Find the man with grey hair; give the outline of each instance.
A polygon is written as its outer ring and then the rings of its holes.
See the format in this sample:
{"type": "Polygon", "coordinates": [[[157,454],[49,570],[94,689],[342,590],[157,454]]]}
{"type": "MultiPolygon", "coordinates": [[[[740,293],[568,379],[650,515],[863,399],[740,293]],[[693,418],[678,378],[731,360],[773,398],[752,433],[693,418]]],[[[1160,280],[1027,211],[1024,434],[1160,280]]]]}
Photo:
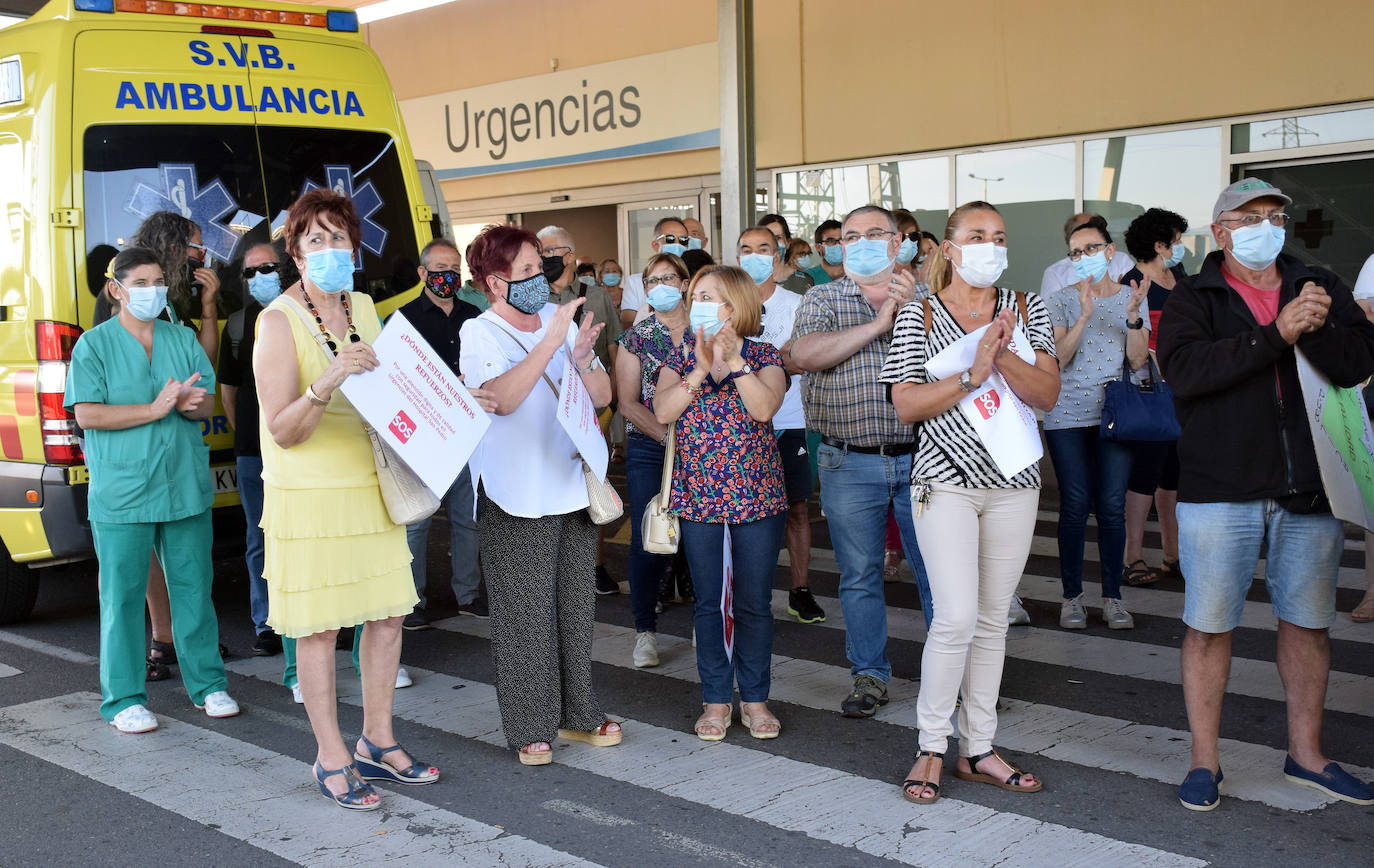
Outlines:
{"type": "Polygon", "coordinates": [[[887,627],[883,572],[886,525],[889,511],[894,511],[908,561],[914,571],[927,626],[934,615],[924,566],[916,540],[912,511],[910,473],[916,437],[913,428],[900,422],[879,377],[887,356],[898,310],[919,296],[914,272],[893,274],[900,240],[894,215],[875,205],[852,210],[842,224],[845,276],[807,291],[796,314],[790,359],[805,373],[802,395],[808,427],[822,434],[817,456],[822,503],[840,573],[839,597],[846,627],[846,651],[851,663],[852,691],[840,704],[844,717],[870,717],[887,702],[891,665],[886,654],[887,627]]]}
{"type": "MultiPolygon", "coordinates": [[[[594,354],[607,371],[612,370],[618,346],[617,341],[624,329],[616,305],[604,287],[577,282],[576,278],[577,262],[575,241],[565,228],[549,225],[536,233],[540,242],[541,268],[550,286],[550,302],[562,305],[578,298],[585,298],[584,304],[574,317],[580,325],[585,316],[591,316],[593,325],[604,324],[593,345],[594,354]]],[[[604,526],[599,530],[596,565],[596,593],[602,595],[619,593],[619,585],[605,569],[603,554],[605,531],[604,526]]],[[[601,421],[604,434],[615,411],[614,400],[611,406],[602,412],[601,421]]]]}
{"type": "MultiPolygon", "coordinates": [[[[416,299],[401,308],[400,312],[441,357],[454,373],[460,375],[460,329],[464,323],[480,314],[476,307],[456,297],[461,287],[461,256],[452,241],[437,237],[422,248],[418,270],[423,289],[416,299]]],[[[442,499],[449,526],[451,583],[460,614],[487,617],[487,603],[479,594],[481,575],[478,562],[477,528],[474,518],[474,490],[469,470],[465,467],[442,499]]],[[[407,539],[412,555],[412,572],[419,603],[403,623],[404,630],[428,630],[432,618],[427,593],[427,550],[432,516],[407,527],[407,539]]]]}

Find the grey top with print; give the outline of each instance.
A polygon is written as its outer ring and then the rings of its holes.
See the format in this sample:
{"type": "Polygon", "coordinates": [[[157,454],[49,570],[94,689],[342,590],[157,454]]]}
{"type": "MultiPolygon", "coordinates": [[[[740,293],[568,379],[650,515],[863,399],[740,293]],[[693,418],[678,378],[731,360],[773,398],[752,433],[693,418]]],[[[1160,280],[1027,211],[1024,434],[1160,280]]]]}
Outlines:
{"type": "MultiPolygon", "coordinates": [[[[1057,403],[1045,417],[1044,428],[1048,430],[1099,426],[1106,382],[1120,377],[1126,356],[1126,314],[1131,292],[1130,287],[1123,285],[1116,295],[1103,298],[1094,297],[1094,312],[1085,329],[1076,351],[1067,366],[1061,368],[1061,387],[1057,403]]],[[[1071,328],[1077,321],[1081,310],[1076,284],[1049,292],[1046,300],[1052,325],[1057,328],[1071,328]]],[[[1142,300],[1140,313],[1146,330],[1150,328],[1148,302],[1142,300]]]]}

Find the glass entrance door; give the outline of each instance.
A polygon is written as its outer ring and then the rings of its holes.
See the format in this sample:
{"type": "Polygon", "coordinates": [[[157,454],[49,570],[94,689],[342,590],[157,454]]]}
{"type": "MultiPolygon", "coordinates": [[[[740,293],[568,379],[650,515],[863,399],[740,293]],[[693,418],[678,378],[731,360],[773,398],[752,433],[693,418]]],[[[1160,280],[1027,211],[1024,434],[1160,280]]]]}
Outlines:
{"type": "Polygon", "coordinates": [[[664,217],[699,218],[698,197],[696,192],[647,202],[638,202],[619,205],[620,235],[620,263],[625,273],[638,273],[652,253],[651,242],[653,241],[655,224],[664,217]]]}
{"type": "Polygon", "coordinates": [[[1374,154],[1362,154],[1341,160],[1297,161],[1239,167],[1238,177],[1254,176],[1274,184],[1294,200],[1286,209],[1291,218],[1285,251],[1307,262],[1333,271],[1352,287],[1362,266],[1374,253],[1374,154]]]}

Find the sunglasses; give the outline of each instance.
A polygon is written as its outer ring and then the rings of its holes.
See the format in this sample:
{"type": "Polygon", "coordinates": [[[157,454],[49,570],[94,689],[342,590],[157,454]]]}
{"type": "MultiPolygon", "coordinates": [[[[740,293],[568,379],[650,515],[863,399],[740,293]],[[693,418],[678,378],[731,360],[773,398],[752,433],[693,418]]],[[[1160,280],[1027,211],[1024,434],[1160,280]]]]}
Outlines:
{"type": "Polygon", "coordinates": [[[901,236],[907,240],[911,241],[914,243],[919,243],[922,238],[922,233],[918,230],[913,232],[905,233],[901,236]]]}
{"type": "Polygon", "coordinates": [[[660,235],[658,239],[664,243],[669,244],[677,244],[688,245],[690,241],[690,236],[686,235],[679,236],[670,234],[660,235]]]}
{"type": "Polygon", "coordinates": [[[242,271],[242,276],[244,280],[249,280],[256,274],[267,274],[276,272],[279,268],[279,263],[262,263],[256,266],[244,267],[242,271]]]}

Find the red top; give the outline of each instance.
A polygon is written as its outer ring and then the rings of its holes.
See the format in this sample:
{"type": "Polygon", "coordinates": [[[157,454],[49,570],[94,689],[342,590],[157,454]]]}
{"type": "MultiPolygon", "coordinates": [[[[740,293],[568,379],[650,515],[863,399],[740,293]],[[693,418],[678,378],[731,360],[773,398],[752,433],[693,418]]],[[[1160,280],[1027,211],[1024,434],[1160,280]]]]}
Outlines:
{"type": "Polygon", "coordinates": [[[1222,273],[1229,286],[1242,297],[1260,326],[1268,325],[1276,319],[1278,314],[1280,292],[1279,288],[1268,290],[1253,286],[1239,279],[1223,266],[1222,273]]]}

